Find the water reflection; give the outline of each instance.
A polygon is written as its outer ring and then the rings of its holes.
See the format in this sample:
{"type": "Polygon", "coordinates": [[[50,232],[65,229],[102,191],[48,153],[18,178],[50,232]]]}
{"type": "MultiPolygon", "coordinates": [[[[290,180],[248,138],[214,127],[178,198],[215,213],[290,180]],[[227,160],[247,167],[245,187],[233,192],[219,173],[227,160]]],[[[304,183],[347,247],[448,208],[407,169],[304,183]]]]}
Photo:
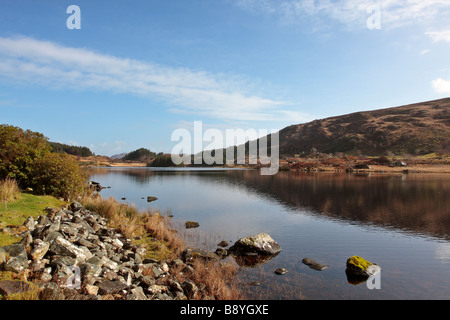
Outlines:
{"type": "Polygon", "coordinates": [[[238,175],[234,173],[228,174],[248,188],[267,195],[292,208],[303,208],[320,215],[353,223],[369,224],[386,228],[394,228],[443,238],[450,239],[450,176],[446,177],[426,175],[383,175],[379,174],[365,175],[343,174],[308,174],[280,172],[277,176],[271,177],[257,175],[252,172],[245,172],[238,175]]]}
{"type": "Polygon", "coordinates": [[[450,244],[448,243],[441,243],[437,245],[437,246],[435,254],[436,254],[436,259],[440,260],[443,263],[450,263],[450,244]]]}
{"type": "Polygon", "coordinates": [[[292,210],[299,209],[306,210],[314,214],[348,222],[352,224],[359,223],[402,230],[450,240],[450,176],[420,175],[395,175],[369,174],[365,175],[349,174],[315,174],[284,172],[280,172],[274,176],[261,176],[258,171],[248,170],[177,170],[137,168],[133,169],[127,168],[91,168],[86,171],[91,176],[99,177],[103,175],[116,174],[130,178],[136,183],[146,185],[152,180],[160,181],[176,178],[198,179],[203,184],[209,184],[217,186],[222,184],[233,187],[244,188],[247,193],[254,193],[271,199],[292,210]]]}
{"type": "Polygon", "coordinates": [[[242,267],[251,268],[255,268],[264,264],[268,262],[278,255],[260,255],[256,254],[254,255],[235,255],[233,256],[237,264],[242,267]]]}

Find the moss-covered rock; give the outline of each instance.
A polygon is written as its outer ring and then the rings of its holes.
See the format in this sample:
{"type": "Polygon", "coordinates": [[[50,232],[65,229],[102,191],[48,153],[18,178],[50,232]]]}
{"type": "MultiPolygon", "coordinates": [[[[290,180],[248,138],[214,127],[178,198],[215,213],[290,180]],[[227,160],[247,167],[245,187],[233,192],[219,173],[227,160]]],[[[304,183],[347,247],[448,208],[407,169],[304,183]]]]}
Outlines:
{"type": "Polygon", "coordinates": [[[347,266],[346,272],[347,276],[352,277],[358,277],[367,278],[377,273],[382,269],[378,265],[367,260],[359,256],[353,256],[348,258],[346,264],[346,268],[347,266]]]}

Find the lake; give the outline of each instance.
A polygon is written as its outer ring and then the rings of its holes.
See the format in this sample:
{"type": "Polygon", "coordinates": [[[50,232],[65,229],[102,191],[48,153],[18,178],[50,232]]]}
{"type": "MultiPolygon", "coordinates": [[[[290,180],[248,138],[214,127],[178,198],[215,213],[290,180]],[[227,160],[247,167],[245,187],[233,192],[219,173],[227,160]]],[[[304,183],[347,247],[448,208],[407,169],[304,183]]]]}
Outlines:
{"type": "Polygon", "coordinates": [[[173,168],[89,168],[90,179],[108,188],[101,191],[103,198],[111,196],[124,203],[134,204],[138,209],[153,208],[172,213],[175,221],[198,221],[200,228],[185,230],[191,245],[214,251],[220,241],[225,240],[231,244],[241,237],[267,233],[282,246],[282,252],[267,262],[254,267],[240,267],[241,286],[250,299],[281,299],[286,300],[309,299],[450,299],[450,175],[412,174],[357,174],[280,172],[274,176],[261,176],[257,170],[240,170],[173,168]],[[374,281],[353,284],[348,281],[345,271],[346,259],[355,254],[381,266],[381,272],[374,281]],[[322,271],[315,271],[301,262],[305,256],[330,267],[322,271]],[[273,272],[280,267],[287,269],[287,274],[278,275],[273,272]],[[156,196],[158,200],[147,204],[147,196],[156,196]]]}

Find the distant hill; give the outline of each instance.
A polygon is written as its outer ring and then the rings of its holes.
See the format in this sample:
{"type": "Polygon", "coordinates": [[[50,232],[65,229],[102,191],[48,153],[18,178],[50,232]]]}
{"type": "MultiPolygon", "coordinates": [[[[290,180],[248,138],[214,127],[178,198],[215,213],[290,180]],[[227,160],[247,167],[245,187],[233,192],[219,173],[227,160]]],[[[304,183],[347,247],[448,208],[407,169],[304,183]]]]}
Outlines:
{"type": "Polygon", "coordinates": [[[127,153],[122,153],[120,154],[116,154],[110,157],[112,159],[121,159],[125,157],[126,155],[127,157],[127,153]]]}
{"type": "Polygon", "coordinates": [[[122,158],[122,160],[137,161],[147,162],[156,157],[156,153],[153,152],[145,148],[141,148],[127,154],[126,156],[122,158]]]}
{"type": "Polygon", "coordinates": [[[366,155],[378,155],[390,152],[394,154],[406,154],[418,155],[436,152],[442,148],[448,148],[450,143],[450,98],[443,99],[396,107],[356,113],[313,121],[308,123],[288,126],[280,131],[280,154],[284,155],[305,154],[315,151],[323,153],[332,153],[341,152],[350,154],[360,152],[366,155]]]}

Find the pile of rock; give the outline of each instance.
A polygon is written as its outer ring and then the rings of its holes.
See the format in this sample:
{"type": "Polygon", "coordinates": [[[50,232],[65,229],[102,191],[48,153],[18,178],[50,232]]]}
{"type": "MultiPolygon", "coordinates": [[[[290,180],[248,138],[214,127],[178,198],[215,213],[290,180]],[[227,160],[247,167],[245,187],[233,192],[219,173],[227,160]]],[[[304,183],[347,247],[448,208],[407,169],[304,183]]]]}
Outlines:
{"type": "Polygon", "coordinates": [[[48,214],[39,216],[37,221],[30,217],[23,223],[27,230],[21,233],[22,240],[18,243],[0,248],[0,270],[10,271],[23,274],[41,284],[40,299],[116,299],[139,300],[153,299],[157,300],[184,299],[193,299],[205,295],[201,290],[205,287],[188,279],[194,271],[191,265],[180,259],[164,262],[146,258],[146,248],[132,245],[131,240],[126,238],[116,230],[108,227],[107,220],[99,215],[86,209],[78,202],[74,202],[67,208],[48,208],[48,214]]]}

